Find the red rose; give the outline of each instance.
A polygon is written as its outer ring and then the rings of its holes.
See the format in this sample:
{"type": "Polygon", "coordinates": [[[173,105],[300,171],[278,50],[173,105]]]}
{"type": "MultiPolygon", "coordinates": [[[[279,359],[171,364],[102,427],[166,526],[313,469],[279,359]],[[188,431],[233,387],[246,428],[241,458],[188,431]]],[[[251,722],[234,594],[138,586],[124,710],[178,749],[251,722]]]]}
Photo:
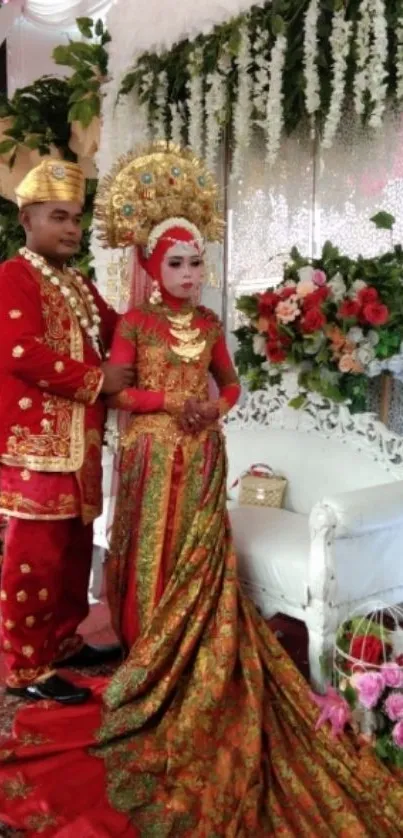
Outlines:
{"type": "Polygon", "coordinates": [[[291,346],[292,342],[292,338],[288,335],[280,331],[278,339],[281,345],[285,347],[291,346]]]}
{"type": "Polygon", "coordinates": [[[283,288],[280,292],[279,296],[281,300],[285,300],[291,297],[291,296],[295,295],[296,291],[296,287],[289,287],[291,286],[283,288]]]}
{"type": "Polygon", "coordinates": [[[271,291],[267,291],[259,295],[258,309],[259,307],[259,313],[264,316],[270,316],[273,312],[280,299],[278,295],[271,291]]]}
{"type": "Polygon", "coordinates": [[[303,309],[306,311],[312,308],[316,308],[320,306],[328,297],[330,292],[328,288],[324,286],[322,286],[310,294],[305,297],[302,302],[303,309]]]}
{"type": "Polygon", "coordinates": [[[345,300],[341,305],[338,310],[337,315],[339,318],[348,319],[355,318],[359,315],[360,311],[360,305],[357,301],[353,300],[345,300]]]}
{"type": "Polygon", "coordinates": [[[324,314],[317,308],[310,308],[304,315],[301,321],[301,327],[303,332],[310,333],[317,331],[323,327],[326,323],[326,318],[324,314]]]}
{"type": "Polygon", "coordinates": [[[359,291],[357,295],[357,299],[360,305],[363,306],[371,303],[378,302],[378,293],[376,289],[372,287],[367,287],[369,288],[364,288],[359,291]]]}
{"type": "Polygon", "coordinates": [[[396,663],[400,666],[402,667],[403,665],[403,653],[396,658],[396,663]]]}
{"type": "Polygon", "coordinates": [[[267,344],[267,353],[269,360],[275,363],[280,363],[286,360],[287,355],[283,348],[276,342],[268,341],[267,344]]]}
{"type": "Polygon", "coordinates": [[[371,635],[367,636],[355,636],[350,647],[350,655],[355,658],[366,663],[377,665],[384,661],[383,660],[384,654],[382,641],[377,637],[371,635]]]}
{"type": "Polygon", "coordinates": [[[279,333],[278,324],[275,318],[271,318],[268,322],[267,327],[267,333],[270,340],[275,341],[279,338],[279,333]]]}
{"type": "Polygon", "coordinates": [[[384,324],[388,321],[389,317],[389,311],[386,305],[379,303],[375,302],[373,303],[369,303],[363,307],[363,315],[368,323],[374,326],[379,326],[384,324]]]}

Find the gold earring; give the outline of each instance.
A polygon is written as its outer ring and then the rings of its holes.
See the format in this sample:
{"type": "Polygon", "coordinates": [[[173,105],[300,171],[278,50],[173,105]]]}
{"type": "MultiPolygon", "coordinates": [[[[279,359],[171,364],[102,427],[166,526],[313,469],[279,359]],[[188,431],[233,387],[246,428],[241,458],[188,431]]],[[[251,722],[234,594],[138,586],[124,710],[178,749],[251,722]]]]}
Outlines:
{"type": "Polygon", "coordinates": [[[159,283],[155,280],[153,280],[152,285],[152,289],[149,301],[151,305],[159,305],[162,301],[162,295],[160,290],[159,283]]]}

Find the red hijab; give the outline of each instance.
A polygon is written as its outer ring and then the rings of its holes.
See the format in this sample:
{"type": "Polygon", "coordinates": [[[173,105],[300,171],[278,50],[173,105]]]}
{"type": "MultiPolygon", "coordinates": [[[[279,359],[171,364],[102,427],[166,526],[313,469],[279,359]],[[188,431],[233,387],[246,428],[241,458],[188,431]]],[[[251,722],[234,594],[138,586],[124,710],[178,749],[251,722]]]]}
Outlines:
{"type": "Polygon", "coordinates": [[[139,254],[140,264],[151,278],[161,283],[161,266],[167,251],[178,243],[185,243],[193,245],[201,256],[201,252],[200,241],[197,241],[193,233],[184,227],[178,226],[174,226],[162,233],[153,251],[149,257],[139,254]]]}

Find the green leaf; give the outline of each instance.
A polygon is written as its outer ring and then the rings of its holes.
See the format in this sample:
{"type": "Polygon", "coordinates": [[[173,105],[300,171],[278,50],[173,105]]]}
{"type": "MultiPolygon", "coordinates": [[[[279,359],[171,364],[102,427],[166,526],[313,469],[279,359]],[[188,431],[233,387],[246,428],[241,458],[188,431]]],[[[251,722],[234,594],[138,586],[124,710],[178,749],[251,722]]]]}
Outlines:
{"type": "Polygon", "coordinates": [[[81,42],[71,42],[68,48],[66,48],[70,50],[71,55],[81,60],[90,62],[91,63],[93,62],[93,58],[96,47],[97,46],[81,42]]]}
{"type": "Polygon", "coordinates": [[[31,136],[26,138],[24,143],[28,148],[33,149],[38,149],[41,144],[43,138],[39,135],[33,135],[31,136]]]}
{"type": "Polygon", "coordinates": [[[79,30],[82,35],[87,38],[93,38],[93,27],[94,23],[91,17],[80,17],[76,19],[76,23],[79,30]]]}
{"type": "Polygon", "coordinates": [[[357,701],[357,696],[356,692],[353,687],[352,687],[349,683],[343,693],[343,695],[346,700],[351,708],[354,709],[355,706],[357,701]]]}
{"type": "Polygon", "coordinates": [[[98,115],[99,109],[99,100],[98,103],[98,112],[97,109],[97,104],[88,98],[73,104],[68,113],[68,122],[79,121],[84,127],[88,127],[95,115],[98,115]]]}
{"type": "Polygon", "coordinates": [[[132,91],[135,85],[139,75],[135,72],[130,72],[123,78],[119,92],[119,96],[122,95],[126,95],[132,91]]]}
{"type": "Polygon", "coordinates": [[[300,409],[305,406],[306,402],[307,404],[307,399],[306,394],[300,394],[299,396],[295,397],[288,402],[289,406],[295,409],[300,409]]]}
{"type": "Polygon", "coordinates": [[[10,139],[8,140],[3,140],[0,144],[0,155],[6,154],[14,149],[15,145],[16,145],[15,140],[10,139]]]}
{"type": "Polygon", "coordinates": [[[256,296],[246,295],[242,295],[236,299],[236,309],[241,312],[248,316],[253,317],[257,316],[258,312],[258,302],[256,296]]]}
{"type": "Polygon", "coordinates": [[[370,219],[375,225],[379,229],[392,230],[395,223],[395,217],[392,215],[384,211],[381,211],[375,215],[370,219]]]}
{"type": "Polygon", "coordinates": [[[69,46],[57,46],[53,51],[52,55],[53,59],[57,65],[73,67],[77,67],[77,58],[73,55],[69,46]]]}
{"type": "Polygon", "coordinates": [[[286,28],[284,19],[278,14],[274,14],[271,19],[271,28],[273,35],[277,36],[285,33],[286,28]]]}
{"type": "Polygon", "coordinates": [[[96,21],[95,28],[95,34],[99,37],[101,37],[102,36],[104,32],[104,28],[103,23],[101,19],[99,19],[96,21]]]}

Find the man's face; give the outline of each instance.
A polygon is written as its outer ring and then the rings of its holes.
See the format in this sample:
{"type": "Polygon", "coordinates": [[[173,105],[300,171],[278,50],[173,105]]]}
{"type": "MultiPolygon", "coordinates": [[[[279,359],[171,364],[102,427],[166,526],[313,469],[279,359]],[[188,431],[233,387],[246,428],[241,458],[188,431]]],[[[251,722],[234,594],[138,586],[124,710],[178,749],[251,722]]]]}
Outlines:
{"type": "Polygon", "coordinates": [[[78,252],[82,235],[81,223],[82,219],[82,208],[79,203],[59,201],[34,204],[25,208],[21,212],[20,217],[26,233],[27,245],[33,251],[48,258],[63,262],[66,261],[78,252]]]}

